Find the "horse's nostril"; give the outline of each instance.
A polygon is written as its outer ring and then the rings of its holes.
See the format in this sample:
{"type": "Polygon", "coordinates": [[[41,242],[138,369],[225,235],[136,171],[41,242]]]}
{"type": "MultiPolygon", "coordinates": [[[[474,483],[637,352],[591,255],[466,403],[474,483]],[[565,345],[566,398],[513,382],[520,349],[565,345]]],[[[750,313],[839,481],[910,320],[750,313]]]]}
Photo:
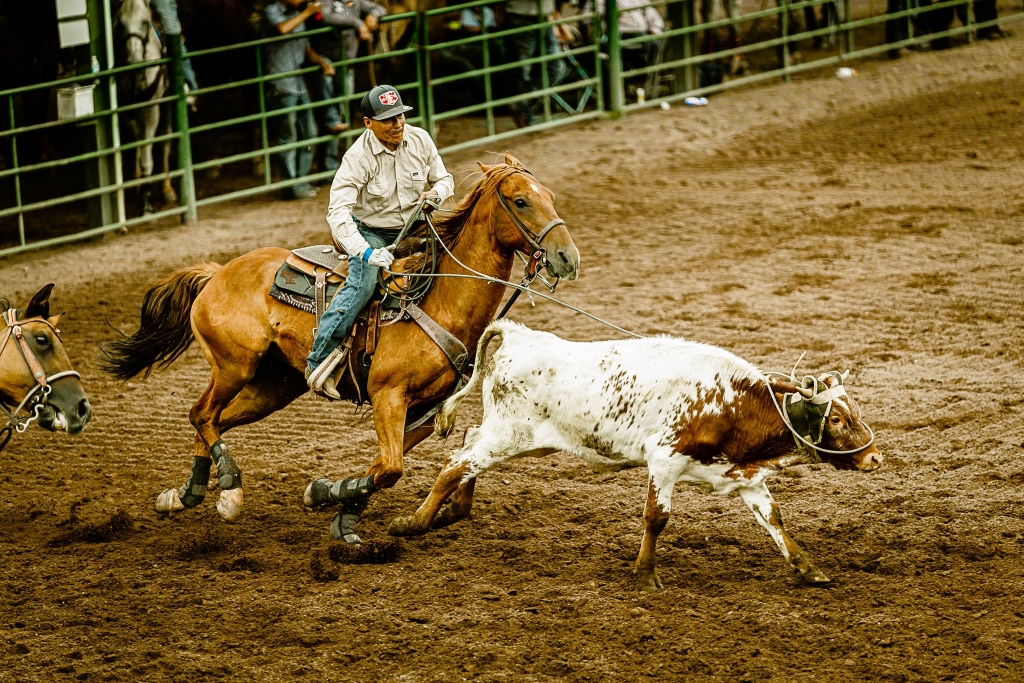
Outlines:
{"type": "Polygon", "coordinates": [[[83,418],[90,413],[90,405],[88,399],[83,398],[78,405],[78,417],[83,418]]]}

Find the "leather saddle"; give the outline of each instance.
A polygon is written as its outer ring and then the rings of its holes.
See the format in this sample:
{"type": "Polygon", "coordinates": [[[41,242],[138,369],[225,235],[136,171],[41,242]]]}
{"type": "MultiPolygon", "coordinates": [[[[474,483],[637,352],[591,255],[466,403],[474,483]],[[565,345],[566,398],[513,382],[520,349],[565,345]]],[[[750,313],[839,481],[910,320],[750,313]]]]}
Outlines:
{"type": "MultiPolygon", "coordinates": [[[[361,404],[366,396],[366,381],[381,328],[407,316],[421,326],[448,356],[461,374],[465,371],[470,361],[464,345],[427,316],[402,290],[409,287],[413,278],[402,274],[420,272],[426,257],[426,239],[414,237],[402,241],[393,252],[396,258],[390,269],[394,275],[386,287],[380,286],[360,315],[344,343],[347,359],[338,365],[335,375],[339,387],[361,404]]],[[[269,293],[275,299],[315,315],[317,327],[321,316],[343,285],[348,273],[348,257],[332,245],[316,245],[293,250],[278,269],[269,293]]],[[[419,425],[418,421],[406,429],[419,425]]]]}

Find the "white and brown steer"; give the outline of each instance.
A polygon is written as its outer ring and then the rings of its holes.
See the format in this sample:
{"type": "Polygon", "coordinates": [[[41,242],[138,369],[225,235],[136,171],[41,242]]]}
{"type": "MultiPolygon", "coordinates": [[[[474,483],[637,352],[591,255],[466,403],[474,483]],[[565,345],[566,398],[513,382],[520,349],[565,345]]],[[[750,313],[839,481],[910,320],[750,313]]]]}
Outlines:
{"type": "MultiPolygon", "coordinates": [[[[655,570],[655,540],[668,521],[674,484],[679,480],[720,496],[737,492],[792,566],[809,583],[829,582],[783,528],[780,511],[764,481],[787,466],[817,461],[810,449],[799,448],[777,409],[786,394],[802,392],[793,382],[766,376],[753,365],[718,347],[669,337],[583,343],[572,342],[507,321],[498,321],[488,326],[477,348],[477,370],[467,386],[447,400],[436,420],[438,434],[447,435],[453,427],[457,406],[484,376],[482,425],[467,429],[463,447],[450,455],[429,496],[412,516],[394,519],[388,533],[401,536],[418,535],[469,516],[475,477],[496,464],[520,455],[544,455],[560,451],[580,456],[600,472],[646,465],[649,471],[644,534],[636,564],[640,589],[651,591],[663,586],[655,570]],[[482,364],[488,343],[496,336],[502,341],[485,368],[482,364]],[[452,503],[437,516],[449,495],[452,503]]],[[[837,389],[818,447],[844,454],[821,453],[821,459],[840,469],[876,470],[883,461],[853,399],[837,389]]],[[[818,378],[830,388],[842,382],[829,373],[818,378]]]]}

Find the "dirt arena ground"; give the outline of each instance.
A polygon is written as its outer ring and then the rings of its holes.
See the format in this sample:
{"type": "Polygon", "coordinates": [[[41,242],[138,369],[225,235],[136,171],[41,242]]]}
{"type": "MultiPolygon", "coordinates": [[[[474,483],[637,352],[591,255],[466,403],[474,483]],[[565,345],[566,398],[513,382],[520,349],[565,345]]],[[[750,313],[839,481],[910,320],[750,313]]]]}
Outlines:
{"type": "MultiPolygon", "coordinates": [[[[510,146],[552,190],[583,254],[583,278],[559,289],[565,299],[640,333],[670,333],[723,345],[767,369],[788,370],[803,350],[805,371],[852,368],[849,385],[877,433],[886,466],[870,476],[811,465],[786,472],[770,485],[796,538],[834,582],[826,589],[803,587],[739,500],[711,498],[683,486],[658,551],[663,592],[639,594],[631,570],[641,536],[645,472],[598,476],[568,457],[516,461],[481,478],[472,520],[405,543],[387,564],[339,563],[326,529],[332,514],[304,511],[301,491],[315,475],[357,475],[369,464],[376,446],[371,427],[352,407],[303,398],[281,414],[227,436],[246,477],[246,512],[235,526],[223,524],[211,503],[170,520],[152,511],[156,494],[183,481],[190,465],[192,434],[186,415],[209,373],[198,351],[150,379],[119,386],[98,373],[96,345],[115,336],[105,322],[133,331],[148,281],[203,259],[225,260],[260,245],[298,246],[323,240],[326,194],[305,203],[254,200],[209,212],[199,225],[143,232],[0,262],[3,295],[19,300],[52,279],[66,343],[94,403],[94,422],[77,438],[30,430],[0,455],[0,681],[450,681],[777,680],[781,681],[1020,681],[1024,654],[1024,396],[1021,392],[1024,271],[1024,42],[1016,39],[866,65],[857,81],[826,76],[716,96],[708,108],[659,110],[516,141],[510,146]]],[[[364,539],[383,541],[388,521],[416,506],[437,473],[443,447],[433,438],[409,455],[406,479],[373,501],[361,529],[364,539]]],[[[520,304],[512,318],[577,340],[604,338],[614,333],[549,304],[520,304]]],[[[464,180],[481,150],[447,160],[464,180]]],[[[480,414],[476,398],[459,418],[463,427],[480,414]]]]}

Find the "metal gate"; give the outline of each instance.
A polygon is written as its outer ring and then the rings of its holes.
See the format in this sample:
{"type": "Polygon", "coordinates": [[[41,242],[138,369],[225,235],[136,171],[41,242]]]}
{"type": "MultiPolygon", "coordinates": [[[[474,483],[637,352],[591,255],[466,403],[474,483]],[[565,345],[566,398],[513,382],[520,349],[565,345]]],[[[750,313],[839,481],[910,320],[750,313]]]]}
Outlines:
{"type": "MultiPolygon", "coordinates": [[[[542,0],[537,0],[536,20],[499,23],[495,20],[505,0],[477,0],[453,6],[384,17],[380,22],[410,21],[411,39],[406,46],[334,63],[337,69],[389,64],[408,72],[407,82],[395,84],[417,107],[412,123],[423,126],[438,142],[444,153],[607,115],[615,117],[643,108],[835,65],[898,49],[963,35],[971,43],[979,31],[1024,20],[1024,11],[975,22],[975,7],[986,1],[948,0],[923,6],[920,0],[891,0],[907,9],[872,16],[850,0],[764,0],[758,10],[736,17],[697,22],[697,0],[661,0],[625,8],[626,13],[655,9],[666,21],[666,30],[656,35],[622,35],[620,0],[606,0],[571,16],[544,15],[542,0]],[[757,71],[707,83],[723,65],[741,55],[761,55],[757,71]],[[961,15],[963,25],[931,32],[920,26],[943,11],[961,15]],[[830,43],[807,60],[797,64],[795,51],[805,41],[830,43]],[[825,26],[796,30],[794,19],[802,11],[808,24],[816,11],[828,18],[825,26]],[[716,47],[723,32],[746,36],[742,43],[716,47]],[[555,30],[571,32],[569,44],[552,43],[555,30]],[[475,31],[461,31],[463,20],[480,24],[475,31]]],[[[328,180],[335,172],[323,169],[292,180],[273,180],[273,156],[279,152],[341,140],[346,146],[364,131],[359,124],[340,134],[318,135],[286,144],[274,144],[271,132],[275,117],[333,106],[351,107],[366,92],[345,92],[331,99],[278,108],[267,107],[267,84],[278,78],[316,73],[318,66],[284,74],[264,74],[262,48],[293,36],[282,36],[187,53],[192,60],[219,59],[230,53],[252,64],[254,77],[199,89],[197,97],[255,89],[259,103],[252,110],[217,121],[200,122],[190,115],[184,90],[180,36],[167,35],[167,57],[153,62],[114,68],[110,0],[91,0],[89,21],[101,43],[93,46],[93,67],[73,77],[0,91],[0,157],[6,167],[0,170],[0,228],[7,230],[6,245],[0,242],[0,257],[75,241],[170,217],[196,221],[199,208],[281,189],[297,182],[328,180]],[[167,66],[173,85],[170,95],[154,101],[121,106],[117,101],[117,78],[154,66],[167,66]],[[56,88],[73,97],[91,97],[92,112],[54,121],[19,121],[17,113],[29,98],[45,96],[56,88]],[[122,143],[126,117],[161,102],[173,104],[174,132],[143,142],[122,143]],[[146,215],[128,216],[125,192],[165,178],[179,182],[179,205],[146,215]],[[126,179],[123,156],[145,145],[167,142],[175,146],[176,168],[141,179],[126,179]],[[242,127],[256,131],[250,150],[194,162],[192,148],[242,127]],[[214,168],[261,159],[262,174],[223,189],[205,178],[214,168]],[[70,141],[68,155],[22,162],[33,137],[44,133],[70,141]],[[74,187],[51,197],[56,174],[74,187]]],[[[325,28],[303,34],[310,37],[336,29],[325,28]]]]}

